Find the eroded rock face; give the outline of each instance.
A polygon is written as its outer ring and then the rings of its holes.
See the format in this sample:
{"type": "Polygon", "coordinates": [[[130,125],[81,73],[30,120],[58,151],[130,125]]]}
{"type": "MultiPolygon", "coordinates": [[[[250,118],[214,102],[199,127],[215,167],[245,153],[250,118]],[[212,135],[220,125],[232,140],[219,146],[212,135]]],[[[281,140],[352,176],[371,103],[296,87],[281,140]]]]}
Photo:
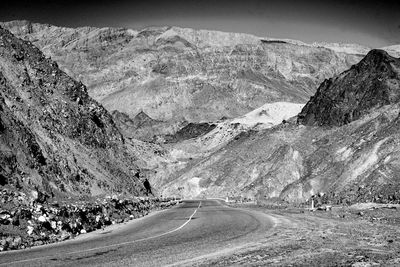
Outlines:
{"type": "Polygon", "coordinates": [[[290,40],[283,41],[269,40],[251,35],[169,27],[149,28],[138,31],[125,29],[83,27],[75,29],[17,21],[2,24],[20,37],[31,41],[59,63],[60,67],[75,79],[83,81],[88,87],[89,94],[104,105],[109,111],[116,110],[126,113],[132,118],[143,109],[153,119],[167,121],[181,121],[186,120],[191,122],[214,121],[222,117],[236,117],[244,114],[267,103],[281,101],[305,103],[314,92],[317,85],[325,79],[343,71],[360,60],[362,55],[339,50],[335,51],[316,44],[310,45],[290,40]]]}
{"type": "Polygon", "coordinates": [[[56,63],[48,59],[31,43],[20,40],[7,31],[0,28],[0,123],[0,171],[2,184],[22,188],[36,188],[50,196],[66,194],[78,195],[83,194],[98,194],[112,190],[129,192],[139,196],[142,186],[134,176],[138,171],[133,158],[126,151],[124,138],[118,130],[110,114],[99,104],[88,96],[86,87],[81,83],[75,81],[58,68],[56,63]]]}
{"type": "Polygon", "coordinates": [[[346,124],[361,117],[364,113],[368,112],[373,108],[395,103],[399,102],[400,96],[400,60],[390,56],[388,53],[382,50],[371,50],[363,60],[338,76],[324,81],[318,89],[316,93],[310,100],[299,115],[298,121],[303,124],[310,125],[321,125],[338,126],[346,124]]]}

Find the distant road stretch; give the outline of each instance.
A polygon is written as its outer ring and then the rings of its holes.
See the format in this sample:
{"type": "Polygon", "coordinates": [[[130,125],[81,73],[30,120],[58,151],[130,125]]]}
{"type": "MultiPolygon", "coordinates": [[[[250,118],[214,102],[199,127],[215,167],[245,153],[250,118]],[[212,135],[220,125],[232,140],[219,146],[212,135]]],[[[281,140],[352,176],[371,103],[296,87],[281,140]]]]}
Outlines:
{"type": "Polygon", "coordinates": [[[209,255],[218,256],[218,253],[229,253],[230,249],[254,242],[266,235],[268,230],[274,225],[267,215],[254,211],[226,207],[220,200],[192,200],[186,201],[174,208],[152,214],[143,218],[131,221],[125,225],[118,226],[81,236],[75,240],[23,250],[0,253],[0,266],[136,266],[180,265],[189,264],[191,260],[200,259],[209,255]]]}

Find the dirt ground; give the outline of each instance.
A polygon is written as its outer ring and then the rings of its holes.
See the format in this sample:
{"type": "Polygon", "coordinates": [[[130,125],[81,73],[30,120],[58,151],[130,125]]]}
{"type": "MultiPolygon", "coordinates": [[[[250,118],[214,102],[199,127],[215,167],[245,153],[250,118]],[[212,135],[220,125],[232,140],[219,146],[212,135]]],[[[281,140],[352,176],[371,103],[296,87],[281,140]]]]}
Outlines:
{"type": "Polygon", "coordinates": [[[265,239],[233,254],[211,259],[204,260],[194,265],[199,266],[207,266],[211,265],[224,266],[240,265],[251,266],[400,266],[400,206],[389,205],[361,204],[350,207],[333,207],[331,211],[318,210],[314,211],[298,208],[268,209],[254,205],[246,208],[255,209],[267,213],[277,220],[277,226],[265,234],[265,239]]]}

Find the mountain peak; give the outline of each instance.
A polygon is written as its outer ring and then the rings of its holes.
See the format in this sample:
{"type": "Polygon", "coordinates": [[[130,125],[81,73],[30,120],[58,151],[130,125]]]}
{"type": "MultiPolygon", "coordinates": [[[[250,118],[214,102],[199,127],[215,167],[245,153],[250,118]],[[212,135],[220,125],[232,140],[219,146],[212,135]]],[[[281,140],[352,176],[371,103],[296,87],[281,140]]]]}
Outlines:
{"type": "Polygon", "coordinates": [[[316,93],[305,106],[298,117],[298,121],[303,124],[310,125],[323,125],[338,126],[346,124],[359,118],[366,113],[372,108],[395,103],[400,102],[400,60],[390,56],[386,51],[375,49],[369,52],[358,64],[354,65],[348,70],[333,78],[325,81],[321,84],[316,93]]]}
{"type": "Polygon", "coordinates": [[[133,118],[133,122],[135,126],[135,128],[139,128],[145,126],[149,126],[154,124],[157,123],[157,120],[155,120],[152,118],[146,113],[142,110],[133,118]]]}
{"type": "Polygon", "coordinates": [[[381,49],[373,49],[371,50],[367,53],[367,54],[365,58],[372,57],[380,56],[381,57],[390,57],[390,55],[385,51],[381,49]]]}
{"type": "Polygon", "coordinates": [[[388,54],[389,53],[385,51],[380,49],[371,49],[367,54],[360,62],[361,63],[366,63],[375,64],[377,63],[390,61],[394,59],[393,57],[388,54]]]}
{"type": "Polygon", "coordinates": [[[154,120],[151,117],[142,110],[134,117],[134,120],[143,121],[154,120]]]}

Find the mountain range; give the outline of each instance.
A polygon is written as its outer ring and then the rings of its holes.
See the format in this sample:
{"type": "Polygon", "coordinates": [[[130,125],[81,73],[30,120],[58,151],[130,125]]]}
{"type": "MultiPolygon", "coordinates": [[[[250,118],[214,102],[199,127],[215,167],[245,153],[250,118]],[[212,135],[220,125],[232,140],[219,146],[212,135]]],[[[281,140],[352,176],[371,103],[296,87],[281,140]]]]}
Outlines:
{"type": "Polygon", "coordinates": [[[1,33],[29,50],[16,49],[10,44],[6,50],[9,55],[2,60],[2,73],[5,78],[2,111],[7,121],[2,116],[1,129],[6,153],[2,160],[7,168],[2,170],[2,177],[15,177],[18,181],[27,176],[34,177],[37,184],[64,190],[95,194],[111,190],[124,190],[117,185],[129,181],[131,193],[140,194],[142,188],[138,178],[147,176],[159,194],[187,197],[213,197],[238,196],[262,199],[278,198],[289,201],[303,201],[320,192],[337,202],[376,200],[391,201],[399,182],[397,178],[397,131],[399,107],[399,47],[395,45],[378,50],[352,44],[305,43],[293,40],[256,37],[252,35],[170,27],[151,27],[140,30],[85,27],[74,29],[14,20],[0,25],[27,42],[20,41],[5,30],[1,33]],[[13,139],[22,137],[15,125],[20,125],[36,143],[31,147],[23,147],[27,142],[13,139]],[[29,64],[42,61],[49,65],[45,71],[33,71],[29,64]],[[63,167],[49,167],[58,153],[63,167]],[[24,153],[17,155],[11,143],[17,144],[24,153]],[[25,87],[33,87],[34,97],[27,96],[25,87]],[[42,60],[28,58],[31,53],[42,60]],[[26,111],[28,102],[34,110],[26,111]],[[43,170],[38,174],[33,175],[33,170],[43,170]],[[33,45],[42,50],[44,57],[33,45]]]}
{"type": "Polygon", "coordinates": [[[369,49],[361,46],[317,43],[311,45],[292,40],[279,40],[238,33],[230,33],[173,27],[153,27],[137,30],[118,28],[102,28],[84,27],[74,29],[20,21],[13,21],[1,24],[18,37],[29,40],[59,64],[60,68],[75,79],[87,85],[89,95],[99,102],[109,111],[117,110],[126,113],[132,118],[142,111],[154,119],[173,122],[186,120],[190,122],[214,121],[224,117],[233,118],[251,111],[267,103],[282,101],[298,103],[305,103],[323,80],[343,71],[359,61],[369,49]]]}

